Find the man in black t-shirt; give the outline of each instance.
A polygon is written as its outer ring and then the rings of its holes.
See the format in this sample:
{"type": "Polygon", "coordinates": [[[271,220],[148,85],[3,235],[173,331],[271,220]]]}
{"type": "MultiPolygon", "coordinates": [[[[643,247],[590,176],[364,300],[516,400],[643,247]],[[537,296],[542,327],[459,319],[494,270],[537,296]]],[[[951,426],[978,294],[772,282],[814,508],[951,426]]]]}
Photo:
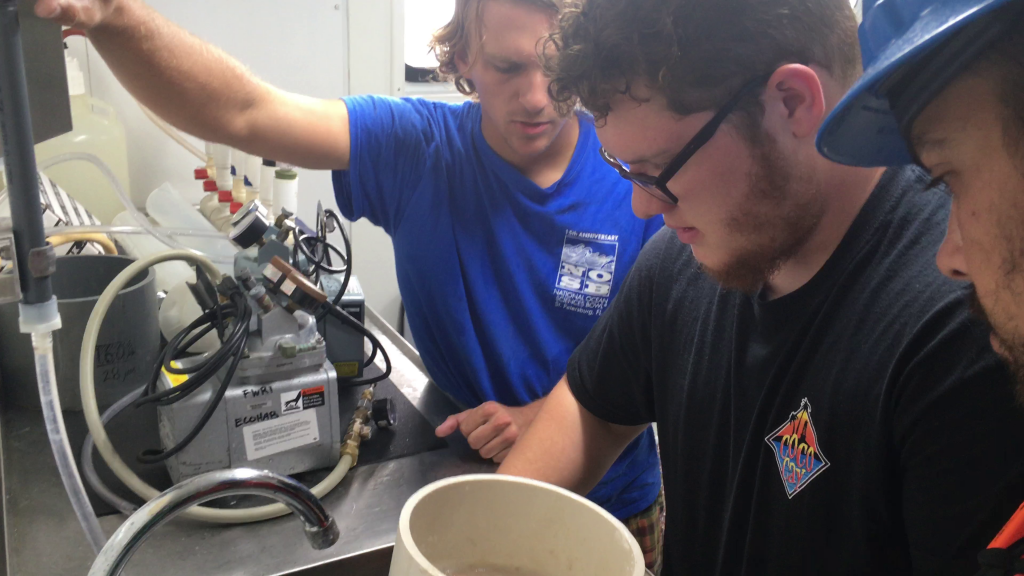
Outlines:
{"type": "MultiPolygon", "coordinates": [[[[862,36],[865,53],[865,74],[824,123],[818,138],[819,150],[830,159],[845,164],[875,166],[904,164],[913,159],[946,185],[953,200],[947,235],[936,260],[944,274],[953,278],[970,280],[975,288],[976,311],[990,322],[993,346],[1008,363],[1017,380],[1018,400],[1024,400],[1024,157],[1024,0],[934,0],[896,8],[883,2],[870,8],[862,36]]],[[[1024,572],[1024,504],[978,557],[982,568],[979,576],[1008,576],[1024,572]]]]}
{"type": "Polygon", "coordinates": [[[538,478],[584,493],[598,480],[622,448],[651,421],[659,425],[667,509],[665,575],[804,574],[972,574],[976,556],[1021,499],[1024,417],[1014,403],[1008,373],[989,348],[986,328],[969,315],[965,284],[943,277],[933,265],[950,202],[918,168],[866,169],[842,167],[817,155],[813,143],[819,125],[860,73],[855,22],[848,0],[592,0],[563,17],[552,86],[554,98],[571,106],[576,96],[599,117],[605,159],[634,183],[634,210],[641,216],[664,214],[667,227],[645,249],[612,306],[570,360],[566,376],[499,471],[538,478]]]}

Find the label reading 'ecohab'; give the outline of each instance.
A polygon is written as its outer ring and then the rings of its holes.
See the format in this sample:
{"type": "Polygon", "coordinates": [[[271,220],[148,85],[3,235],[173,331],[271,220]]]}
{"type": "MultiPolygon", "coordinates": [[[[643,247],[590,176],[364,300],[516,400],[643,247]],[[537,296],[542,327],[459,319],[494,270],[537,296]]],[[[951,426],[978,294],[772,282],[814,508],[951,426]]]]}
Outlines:
{"type": "Polygon", "coordinates": [[[316,410],[307,410],[245,427],[243,431],[247,460],[252,461],[319,441],[316,410]]]}

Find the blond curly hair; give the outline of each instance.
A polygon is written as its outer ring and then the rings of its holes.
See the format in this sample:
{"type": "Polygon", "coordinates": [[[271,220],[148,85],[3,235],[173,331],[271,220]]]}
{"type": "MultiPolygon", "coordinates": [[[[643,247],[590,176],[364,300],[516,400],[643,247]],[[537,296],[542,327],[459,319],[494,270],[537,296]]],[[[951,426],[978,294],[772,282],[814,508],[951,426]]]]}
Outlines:
{"type": "MultiPolygon", "coordinates": [[[[470,80],[466,78],[459,72],[455,59],[468,57],[471,35],[480,33],[478,24],[483,3],[491,0],[456,0],[456,5],[452,20],[435,32],[429,45],[439,62],[437,72],[439,79],[452,81],[459,92],[467,96],[475,94],[475,88],[470,80]]],[[[568,2],[564,0],[500,0],[520,3],[534,6],[551,11],[553,16],[560,14],[568,2]]]]}

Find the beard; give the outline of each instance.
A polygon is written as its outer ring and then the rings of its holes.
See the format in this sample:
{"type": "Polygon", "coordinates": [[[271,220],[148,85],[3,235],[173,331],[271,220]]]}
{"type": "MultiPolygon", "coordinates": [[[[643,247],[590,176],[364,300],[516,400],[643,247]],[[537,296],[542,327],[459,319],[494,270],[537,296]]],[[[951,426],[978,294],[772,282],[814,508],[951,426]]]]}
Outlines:
{"type": "Polygon", "coordinates": [[[771,135],[763,132],[751,139],[752,165],[749,175],[748,193],[738,212],[728,220],[727,227],[731,236],[744,239],[744,249],[725,264],[716,268],[701,264],[701,269],[725,288],[754,294],[779,271],[783,263],[798,253],[813,234],[821,220],[825,210],[823,200],[816,192],[811,174],[796,167],[784,156],[771,135]]]}
{"type": "Polygon", "coordinates": [[[998,347],[997,352],[1007,366],[1014,380],[1016,397],[1019,403],[1024,405],[1024,337],[1000,333],[994,326],[987,312],[981,302],[973,285],[972,284],[969,296],[969,302],[972,313],[984,323],[990,331],[993,339],[998,347]]]}

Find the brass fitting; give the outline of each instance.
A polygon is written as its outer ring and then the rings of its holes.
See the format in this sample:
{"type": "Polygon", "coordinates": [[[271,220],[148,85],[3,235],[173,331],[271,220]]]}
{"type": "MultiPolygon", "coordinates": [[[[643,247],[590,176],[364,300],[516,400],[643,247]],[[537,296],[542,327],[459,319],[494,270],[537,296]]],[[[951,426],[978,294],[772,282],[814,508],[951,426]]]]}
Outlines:
{"type": "Polygon", "coordinates": [[[340,456],[349,455],[352,459],[352,467],[357,466],[359,450],[362,440],[368,439],[372,430],[369,425],[371,417],[371,408],[374,395],[373,386],[362,392],[359,404],[353,415],[344,438],[340,456]]]}

